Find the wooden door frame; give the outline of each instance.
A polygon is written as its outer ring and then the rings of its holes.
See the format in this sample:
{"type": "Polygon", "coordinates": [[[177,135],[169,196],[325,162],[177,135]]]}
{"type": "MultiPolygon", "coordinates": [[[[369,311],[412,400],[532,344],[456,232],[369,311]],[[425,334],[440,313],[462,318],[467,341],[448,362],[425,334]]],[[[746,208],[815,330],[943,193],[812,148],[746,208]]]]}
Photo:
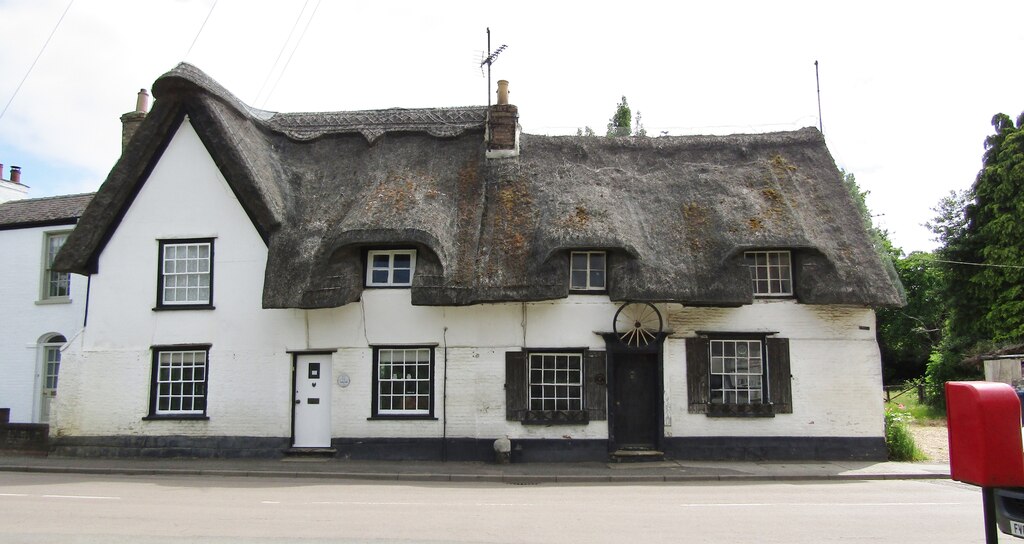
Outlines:
{"type": "Polygon", "coordinates": [[[616,451],[618,445],[615,435],[614,426],[616,413],[615,402],[617,392],[616,367],[616,358],[633,355],[655,355],[655,378],[658,402],[655,403],[654,413],[656,430],[654,436],[655,442],[654,447],[660,450],[664,441],[664,424],[665,412],[664,389],[664,351],[663,346],[667,333],[657,333],[655,340],[647,346],[639,348],[627,346],[621,342],[618,335],[614,333],[602,333],[606,342],[607,364],[608,412],[607,416],[608,430],[608,449],[609,453],[616,451]]]}

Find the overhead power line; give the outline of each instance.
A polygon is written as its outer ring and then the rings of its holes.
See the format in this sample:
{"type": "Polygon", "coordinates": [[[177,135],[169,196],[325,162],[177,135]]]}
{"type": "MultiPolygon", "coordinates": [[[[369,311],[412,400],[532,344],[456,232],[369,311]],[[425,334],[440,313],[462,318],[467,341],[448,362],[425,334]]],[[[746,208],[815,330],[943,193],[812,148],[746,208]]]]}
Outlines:
{"type": "Polygon", "coordinates": [[[966,262],[935,259],[931,259],[931,261],[941,263],[973,266],[982,267],[1004,268],[1019,269],[1024,269],[1024,265],[988,264],[990,263],[976,263],[966,262]]]}
{"type": "Polygon", "coordinates": [[[214,1],[207,15],[192,42],[184,57],[187,61],[189,55],[191,52],[199,37],[203,31],[215,8],[217,4],[217,0],[214,1]]]}
{"type": "Polygon", "coordinates": [[[31,64],[28,70],[16,88],[14,92],[0,113],[0,121],[2,119],[11,104],[19,92],[21,88],[32,72],[38,61],[47,47],[75,0],[70,0],[67,6],[52,30],[50,34],[37,55],[31,64]]]}
{"type": "Polygon", "coordinates": [[[298,49],[320,5],[320,0],[317,0],[317,2],[305,24],[302,31],[297,40],[295,46],[289,54],[281,71],[260,107],[262,108],[270,99],[274,93],[278,84],[283,77],[295,53],[298,49]]]}
{"type": "MultiPolygon", "coordinates": [[[[292,39],[301,20],[309,4],[310,0],[306,0],[289,33],[286,39],[282,45],[278,55],[271,67],[254,101],[261,109],[269,99],[272,89],[260,102],[260,97],[263,93],[271,79],[284,53],[292,39]]],[[[298,47],[312,18],[319,6],[319,1],[318,1],[306,25],[294,46],[292,55],[298,47]]],[[[290,55],[285,66],[278,75],[278,81],[282,77],[284,70],[291,59],[290,55]]],[[[278,84],[275,82],[274,87],[278,84]]]]}

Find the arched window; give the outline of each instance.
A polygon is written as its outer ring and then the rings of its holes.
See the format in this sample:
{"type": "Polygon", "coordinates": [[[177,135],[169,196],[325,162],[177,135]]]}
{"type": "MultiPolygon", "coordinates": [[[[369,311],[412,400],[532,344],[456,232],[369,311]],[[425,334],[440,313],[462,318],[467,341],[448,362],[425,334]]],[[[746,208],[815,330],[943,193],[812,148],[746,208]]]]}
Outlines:
{"type": "Polygon", "coordinates": [[[43,385],[44,391],[56,391],[57,385],[61,356],[60,348],[68,341],[63,335],[57,334],[47,338],[43,345],[43,385]]]}

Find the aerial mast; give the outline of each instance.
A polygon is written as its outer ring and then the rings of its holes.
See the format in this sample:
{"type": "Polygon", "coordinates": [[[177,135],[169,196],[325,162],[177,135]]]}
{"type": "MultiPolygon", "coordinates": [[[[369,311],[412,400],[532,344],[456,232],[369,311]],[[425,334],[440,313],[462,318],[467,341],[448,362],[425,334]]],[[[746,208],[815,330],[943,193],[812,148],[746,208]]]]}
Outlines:
{"type": "Polygon", "coordinates": [[[491,51],[491,35],[489,27],[487,27],[487,57],[482,60],[480,64],[482,70],[485,64],[487,67],[487,95],[488,99],[487,103],[489,108],[491,105],[491,66],[496,59],[500,55],[502,51],[506,49],[507,45],[503,44],[494,51],[491,51]]]}

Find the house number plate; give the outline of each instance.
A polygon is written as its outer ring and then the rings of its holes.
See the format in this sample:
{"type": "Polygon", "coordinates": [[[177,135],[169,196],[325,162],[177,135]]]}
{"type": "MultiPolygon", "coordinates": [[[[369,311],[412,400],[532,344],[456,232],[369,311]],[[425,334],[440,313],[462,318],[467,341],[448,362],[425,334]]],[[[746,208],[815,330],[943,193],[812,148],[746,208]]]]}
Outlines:
{"type": "Polygon", "coordinates": [[[337,382],[340,387],[345,388],[349,386],[351,382],[350,377],[346,374],[341,374],[338,378],[337,382]]]}

